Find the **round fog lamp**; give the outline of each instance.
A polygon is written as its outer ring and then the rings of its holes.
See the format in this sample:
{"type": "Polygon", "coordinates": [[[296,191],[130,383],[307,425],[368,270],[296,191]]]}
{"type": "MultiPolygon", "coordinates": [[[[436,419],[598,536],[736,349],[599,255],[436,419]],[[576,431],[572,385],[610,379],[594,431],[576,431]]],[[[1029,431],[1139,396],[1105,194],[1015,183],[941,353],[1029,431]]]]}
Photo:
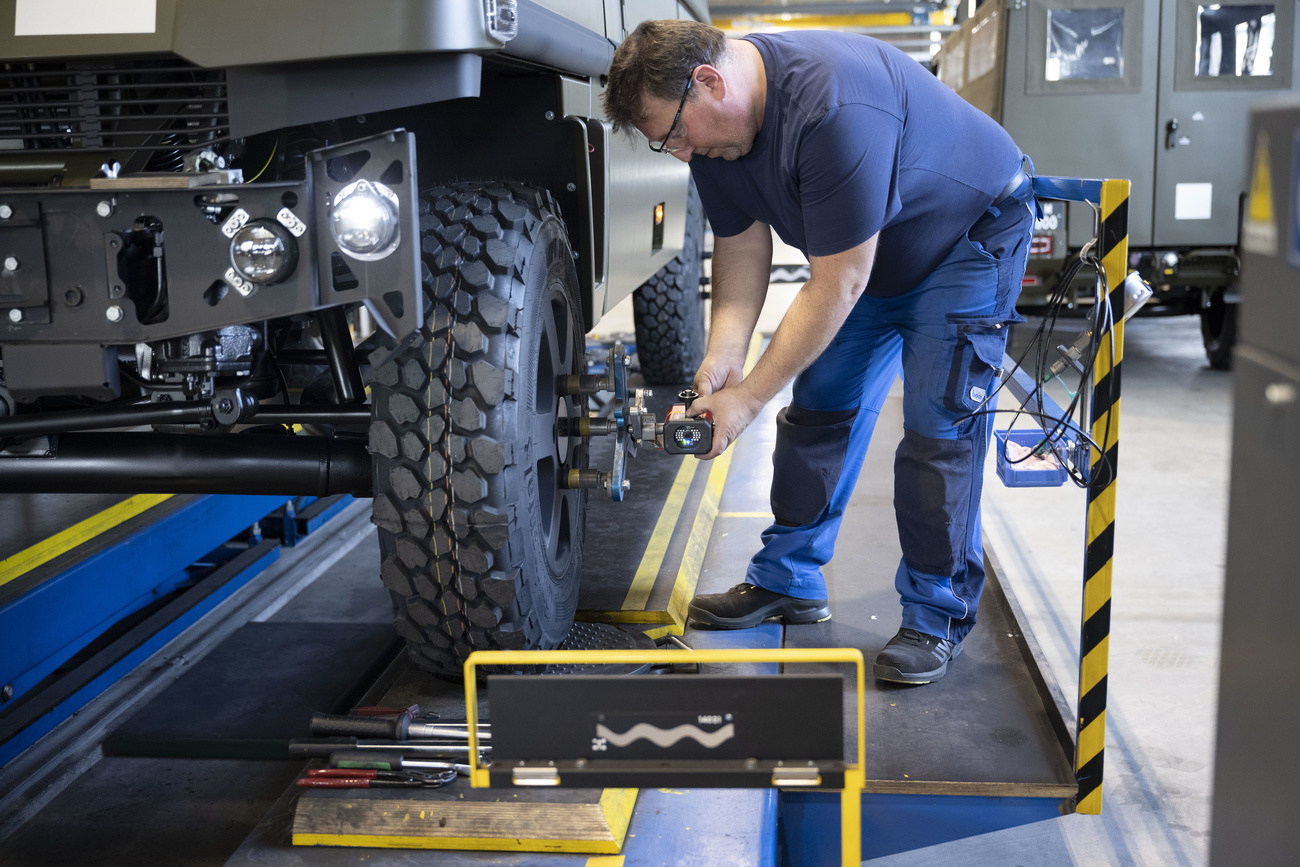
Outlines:
{"type": "Polygon", "coordinates": [[[260,284],[273,284],[283,281],[293,272],[298,256],[297,243],[287,229],[272,220],[262,219],[249,222],[232,237],[230,248],[230,257],[235,270],[249,281],[260,284]]]}
{"type": "Polygon", "coordinates": [[[331,234],[342,252],[358,260],[372,261],[384,258],[392,253],[400,241],[399,218],[399,201],[397,195],[386,185],[359,179],[340,190],[334,200],[330,221],[331,234]]]}

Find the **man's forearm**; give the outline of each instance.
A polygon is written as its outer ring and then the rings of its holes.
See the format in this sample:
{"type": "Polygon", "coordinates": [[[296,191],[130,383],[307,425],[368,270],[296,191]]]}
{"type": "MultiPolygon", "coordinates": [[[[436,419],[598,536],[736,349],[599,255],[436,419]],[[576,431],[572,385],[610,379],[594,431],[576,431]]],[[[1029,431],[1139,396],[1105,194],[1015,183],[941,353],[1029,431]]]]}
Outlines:
{"type": "Polygon", "coordinates": [[[738,236],[715,239],[712,265],[710,333],[708,347],[710,353],[722,356],[744,356],[763,306],[770,278],[772,249],[771,230],[766,224],[756,222],[738,236]]]}
{"type": "MultiPolygon", "coordinates": [[[[710,460],[727,449],[775,395],[821,353],[850,314],[870,275],[878,235],[849,250],[826,257],[811,257],[812,276],[796,296],[753,372],[743,378],[735,356],[713,357],[725,349],[711,337],[709,353],[695,379],[702,396],[692,405],[696,414],[712,413],[714,418],[713,448],[700,458],[710,460]]],[[[729,309],[724,303],[724,323],[748,340],[757,321],[758,310],[739,302],[729,309]]],[[[763,263],[770,273],[770,250],[763,263]]],[[[730,345],[724,351],[735,351],[730,345]]],[[[734,339],[734,335],[718,339],[734,339]]]]}
{"type": "Polygon", "coordinates": [[[830,343],[851,312],[866,284],[874,258],[876,241],[874,237],[857,248],[835,257],[814,258],[811,278],[796,295],[754,370],[744,380],[742,387],[758,402],[765,404],[777,395],[785,385],[810,365],[830,343]]]}
{"type": "Polygon", "coordinates": [[[795,297],[761,357],[742,385],[760,403],[765,404],[773,398],[793,379],[813,362],[829,344],[853,307],[853,298],[840,293],[836,287],[817,286],[815,278],[807,283],[795,297]]]}

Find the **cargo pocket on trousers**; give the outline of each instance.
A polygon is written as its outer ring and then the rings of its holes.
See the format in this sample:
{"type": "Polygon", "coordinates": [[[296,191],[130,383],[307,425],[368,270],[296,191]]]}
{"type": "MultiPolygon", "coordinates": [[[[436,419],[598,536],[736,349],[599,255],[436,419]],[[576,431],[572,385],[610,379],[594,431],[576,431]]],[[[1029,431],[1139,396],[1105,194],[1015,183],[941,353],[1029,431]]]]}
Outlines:
{"type": "Polygon", "coordinates": [[[1007,340],[1007,330],[1000,321],[994,322],[983,320],[977,323],[957,323],[959,332],[944,393],[944,404],[950,411],[960,413],[971,412],[982,404],[994,382],[995,374],[1000,374],[1007,340]]]}
{"type": "Polygon", "coordinates": [[[972,444],[969,439],[946,440],[924,437],[907,429],[896,453],[895,468],[895,505],[902,555],[910,566],[928,574],[951,576],[965,557],[965,540],[973,471],[972,444]]]}
{"type": "Polygon", "coordinates": [[[827,412],[810,411],[790,405],[778,412],[776,441],[773,453],[773,478],[770,501],[774,516],[779,523],[789,526],[801,526],[813,522],[824,510],[841,476],[853,424],[858,410],[827,412]]]}

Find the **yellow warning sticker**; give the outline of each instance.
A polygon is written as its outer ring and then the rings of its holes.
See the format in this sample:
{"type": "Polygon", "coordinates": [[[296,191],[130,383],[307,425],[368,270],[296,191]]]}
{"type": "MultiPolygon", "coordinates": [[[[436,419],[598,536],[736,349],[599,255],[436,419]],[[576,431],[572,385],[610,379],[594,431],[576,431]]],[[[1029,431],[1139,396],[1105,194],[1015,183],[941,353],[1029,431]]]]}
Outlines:
{"type": "Polygon", "coordinates": [[[1278,248],[1278,231],[1273,200],[1268,133],[1261,130],[1257,135],[1251,174],[1251,181],[1245,217],[1242,227],[1242,245],[1245,250],[1263,255],[1276,255],[1278,248]]]}

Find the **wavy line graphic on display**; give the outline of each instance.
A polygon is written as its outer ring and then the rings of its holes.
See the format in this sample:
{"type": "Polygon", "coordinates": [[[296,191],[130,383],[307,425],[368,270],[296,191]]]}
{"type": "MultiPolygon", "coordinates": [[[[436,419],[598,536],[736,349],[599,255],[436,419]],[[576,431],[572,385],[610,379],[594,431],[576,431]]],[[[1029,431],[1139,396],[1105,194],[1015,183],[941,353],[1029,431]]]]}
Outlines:
{"type": "Polygon", "coordinates": [[[683,724],[667,730],[662,729],[648,723],[643,722],[637,724],[623,734],[618,734],[602,724],[596,725],[596,734],[615,746],[624,747],[643,738],[662,748],[670,747],[684,738],[692,738],[706,748],[714,748],[735,736],[734,724],[730,723],[709,734],[690,724],[683,724]]]}
{"type": "Polygon", "coordinates": [[[793,283],[806,282],[811,279],[810,266],[806,265],[773,265],[770,270],[769,283],[793,283]]]}

